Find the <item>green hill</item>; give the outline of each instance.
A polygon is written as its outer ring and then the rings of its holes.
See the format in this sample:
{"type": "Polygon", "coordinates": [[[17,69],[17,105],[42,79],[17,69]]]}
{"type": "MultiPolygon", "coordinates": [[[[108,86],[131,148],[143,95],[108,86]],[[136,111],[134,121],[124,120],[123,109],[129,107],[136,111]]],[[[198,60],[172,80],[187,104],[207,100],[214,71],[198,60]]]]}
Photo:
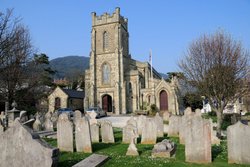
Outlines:
{"type": "Polygon", "coordinates": [[[57,79],[67,77],[65,78],[70,78],[73,76],[81,74],[85,71],[84,70],[89,68],[89,57],[79,56],[67,56],[65,57],[61,57],[54,59],[50,61],[51,68],[56,71],[55,76],[53,76],[57,79]]]}

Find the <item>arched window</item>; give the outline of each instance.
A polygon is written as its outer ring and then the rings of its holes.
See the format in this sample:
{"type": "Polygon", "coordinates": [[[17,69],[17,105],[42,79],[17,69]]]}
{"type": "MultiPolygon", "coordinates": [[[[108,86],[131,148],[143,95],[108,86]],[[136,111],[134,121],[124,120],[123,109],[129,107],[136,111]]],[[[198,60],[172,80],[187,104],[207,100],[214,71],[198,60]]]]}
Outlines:
{"type": "Polygon", "coordinates": [[[108,33],[105,31],[103,34],[103,48],[104,50],[108,49],[109,44],[108,41],[109,43],[108,38],[108,33]]]}
{"type": "Polygon", "coordinates": [[[61,109],[61,99],[58,97],[56,97],[55,100],[55,110],[59,109],[60,107],[61,109]]]}
{"type": "Polygon", "coordinates": [[[132,93],[132,85],[130,81],[129,83],[129,89],[128,87],[129,93],[132,93]]]}
{"type": "Polygon", "coordinates": [[[152,96],[148,95],[148,104],[151,104],[151,97],[152,96]]]}
{"type": "Polygon", "coordinates": [[[104,65],[103,63],[102,72],[102,80],[103,84],[109,84],[110,82],[110,67],[106,62],[104,65]]]}

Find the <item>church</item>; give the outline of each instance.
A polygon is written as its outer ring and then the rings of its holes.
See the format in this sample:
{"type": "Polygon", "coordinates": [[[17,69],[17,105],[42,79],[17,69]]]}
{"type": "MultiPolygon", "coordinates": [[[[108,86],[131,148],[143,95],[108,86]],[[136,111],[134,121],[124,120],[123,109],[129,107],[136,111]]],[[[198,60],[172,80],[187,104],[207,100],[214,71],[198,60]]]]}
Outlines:
{"type": "Polygon", "coordinates": [[[129,42],[128,19],[120,15],[120,8],[116,8],[113,14],[104,13],[103,15],[97,16],[95,12],[92,13],[91,47],[90,56],[90,66],[85,72],[85,93],[84,104],[85,110],[90,107],[99,106],[110,114],[117,114],[115,115],[131,113],[141,109],[145,105],[150,106],[151,104],[155,104],[161,112],[168,111],[174,114],[179,114],[178,103],[176,93],[177,88],[175,79],[172,79],[170,83],[165,81],[159,73],[147,62],[140,62],[133,59],[129,51],[129,42]]]}

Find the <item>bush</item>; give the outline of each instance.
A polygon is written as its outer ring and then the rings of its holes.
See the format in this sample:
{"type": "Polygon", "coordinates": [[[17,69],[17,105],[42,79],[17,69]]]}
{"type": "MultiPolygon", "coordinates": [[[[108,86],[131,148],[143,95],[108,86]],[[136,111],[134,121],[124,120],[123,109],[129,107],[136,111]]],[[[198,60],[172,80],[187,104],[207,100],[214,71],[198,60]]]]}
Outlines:
{"type": "Polygon", "coordinates": [[[224,117],[222,121],[221,129],[224,130],[226,130],[229,125],[230,127],[231,123],[231,118],[232,114],[228,114],[224,115],[224,117]]]}
{"type": "Polygon", "coordinates": [[[159,110],[156,105],[157,104],[153,104],[150,106],[150,110],[149,115],[153,116],[157,115],[156,114],[159,110]]]}

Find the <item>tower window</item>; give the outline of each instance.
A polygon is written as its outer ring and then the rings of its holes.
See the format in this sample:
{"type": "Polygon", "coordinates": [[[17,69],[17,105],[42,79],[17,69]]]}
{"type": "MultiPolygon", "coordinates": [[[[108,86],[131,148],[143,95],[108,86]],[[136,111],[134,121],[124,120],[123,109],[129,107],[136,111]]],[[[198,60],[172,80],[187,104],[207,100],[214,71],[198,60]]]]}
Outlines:
{"type": "Polygon", "coordinates": [[[109,45],[108,41],[109,43],[108,38],[108,33],[105,31],[103,34],[103,49],[106,50],[108,49],[109,45]]]}
{"type": "Polygon", "coordinates": [[[102,68],[102,72],[103,80],[102,78],[103,84],[109,84],[110,82],[110,66],[106,63],[105,63],[102,68]]]}

